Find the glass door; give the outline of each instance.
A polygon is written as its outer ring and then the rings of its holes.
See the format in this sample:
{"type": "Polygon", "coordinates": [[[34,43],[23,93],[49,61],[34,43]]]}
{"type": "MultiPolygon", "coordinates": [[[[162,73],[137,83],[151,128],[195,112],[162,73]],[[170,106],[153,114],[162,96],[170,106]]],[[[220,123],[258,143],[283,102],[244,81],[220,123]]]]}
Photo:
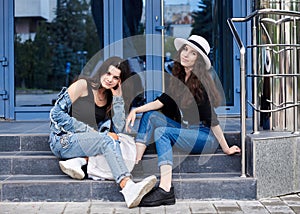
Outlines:
{"type": "Polygon", "coordinates": [[[4,0],[0,0],[0,6],[1,4],[0,11],[0,51],[0,118],[4,118],[5,116],[5,108],[4,101],[6,97],[4,97],[6,94],[7,93],[4,87],[5,86],[4,79],[4,68],[3,63],[5,62],[4,45],[4,6],[4,0]]]}
{"type": "Polygon", "coordinates": [[[232,7],[233,5],[232,1],[222,1],[198,0],[180,1],[164,0],[164,18],[165,38],[164,49],[165,69],[169,74],[171,71],[172,63],[172,59],[176,53],[173,42],[175,38],[179,37],[187,39],[191,34],[199,35],[205,38],[209,42],[211,49],[209,56],[212,62],[214,73],[222,85],[221,90],[224,97],[224,106],[217,109],[219,114],[239,114],[239,96],[238,92],[239,78],[234,75],[233,58],[233,40],[226,21],[228,17],[232,17],[233,11],[232,7]]]}
{"type": "MultiPolygon", "coordinates": [[[[225,21],[227,17],[232,15],[232,11],[242,10],[230,1],[188,0],[175,1],[167,0],[135,0],[133,5],[132,0],[13,0],[0,0],[0,3],[7,2],[14,7],[8,10],[13,14],[14,21],[8,24],[15,29],[8,32],[14,32],[10,46],[15,51],[8,66],[14,66],[9,74],[13,75],[10,80],[13,87],[8,90],[11,107],[9,108],[13,115],[8,117],[18,120],[47,120],[51,108],[61,87],[70,85],[84,70],[86,64],[100,51],[102,60],[111,55],[116,55],[129,59],[134,73],[138,74],[138,80],[133,83],[134,87],[133,91],[140,91],[134,105],[138,105],[146,101],[151,101],[164,90],[164,75],[168,71],[174,51],[173,39],[177,37],[188,38],[190,34],[202,35],[209,41],[212,48],[210,56],[215,70],[222,83],[226,97],[225,113],[238,112],[238,90],[239,80],[234,71],[238,72],[235,57],[235,50],[231,52],[233,44],[228,34],[225,21]]],[[[4,102],[5,94],[1,77],[0,82],[0,106],[4,102]]],[[[3,66],[0,65],[0,75],[3,75],[3,66]]],[[[0,21],[6,17],[1,15],[0,21]]],[[[0,118],[3,115],[1,107],[0,118]]]]}
{"type": "Polygon", "coordinates": [[[15,120],[47,120],[49,112],[55,101],[57,94],[62,87],[68,86],[80,75],[90,75],[87,64],[91,60],[97,55],[97,60],[101,61],[110,56],[115,55],[129,59],[133,72],[135,81],[129,86],[130,90],[139,91],[133,102],[127,105],[139,105],[145,102],[147,92],[153,100],[154,89],[161,87],[161,82],[157,80],[153,73],[145,71],[161,70],[161,62],[154,57],[153,51],[161,49],[161,43],[153,42],[159,40],[161,36],[155,38],[152,34],[157,33],[149,20],[159,21],[161,2],[154,0],[136,0],[133,5],[131,0],[25,0],[14,0],[14,24],[15,32],[14,37],[15,81],[15,120]]]}
{"type": "Polygon", "coordinates": [[[0,0],[0,119],[4,118],[5,119],[14,119],[14,102],[13,77],[14,77],[12,72],[14,63],[13,58],[12,43],[13,31],[11,23],[12,21],[12,14],[13,2],[8,0],[0,0]]]}
{"type": "Polygon", "coordinates": [[[79,0],[15,0],[14,9],[14,24],[15,32],[14,39],[15,61],[15,110],[16,120],[39,120],[48,119],[49,111],[54,103],[58,92],[63,86],[69,86],[80,74],[85,64],[100,48],[99,41],[92,14],[91,7],[91,1],[79,0]]]}

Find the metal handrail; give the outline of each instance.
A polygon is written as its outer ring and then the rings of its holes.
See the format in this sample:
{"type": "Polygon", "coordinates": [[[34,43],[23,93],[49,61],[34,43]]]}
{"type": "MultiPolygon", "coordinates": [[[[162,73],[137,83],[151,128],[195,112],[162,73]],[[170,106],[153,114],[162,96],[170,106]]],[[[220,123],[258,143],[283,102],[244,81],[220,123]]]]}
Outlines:
{"type": "MultiPolygon", "coordinates": [[[[276,15],[291,16],[296,18],[290,20],[290,17],[286,19],[280,19],[279,22],[294,21],[299,20],[300,16],[300,12],[296,11],[292,11],[271,9],[260,9],[262,10],[257,10],[245,17],[235,18],[231,18],[227,19],[227,22],[240,51],[240,96],[241,122],[240,120],[241,128],[241,147],[242,151],[241,158],[241,177],[246,177],[246,165],[245,167],[246,159],[245,154],[246,124],[246,62],[246,50],[244,45],[234,24],[234,22],[244,22],[253,21],[253,29],[252,33],[253,43],[252,45],[247,47],[253,48],[252,57],[254,60],[257,57],[256,48],[263,46],[256,44],[256,21],[255,17],[265,14],[268,15],[272,14],[276,15]]],[[[287,108],[294,107],[294,132],[297,132],[297,106],[299,106],[299,103],[297,103],[297,78],[298,74],[294,73],[294,74],[284,76],[293,77],[295,82],[294,87],[294,99],[293,106],[289,106],[287,108]]],[[[253,100],[254,106],[252,103],[251,105],[254,109],[253,118],[253,130],[254,134],[258,130],[257,123],[258,113],[258,109],[255,105],[257,105],[257,96],[254,96],[253,100]]],[[[292,47],[297,50],[299,46],[295,44],[291,45],[279,44],[269,44],[265,47],[276,46],[287,46],[292,47]]],[[[257,65],[255,64],[252,68],[253,72],[252,77],[264,76],[257,74],[257,65]]],[[[257,93],[257,84],[254,84],[253,90],[253,94],[256,95],[257,93]]],[[[296,62],[294,66],[295,72],[297,69],[296,62]]],[[[271,112],[274,110],[263,110],[267,112],[271,112]]],[[[272,20],[266,19],[263,21],[270,21],[272,20]]],[[[285,107],[279,110],[287,109],[285,107]]]]}

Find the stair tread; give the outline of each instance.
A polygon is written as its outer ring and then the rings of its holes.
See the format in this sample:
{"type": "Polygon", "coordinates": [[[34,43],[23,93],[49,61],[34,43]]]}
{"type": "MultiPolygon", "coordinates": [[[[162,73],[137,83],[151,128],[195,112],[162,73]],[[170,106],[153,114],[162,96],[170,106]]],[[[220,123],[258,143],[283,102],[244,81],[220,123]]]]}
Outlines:
{"type": "Polygon", "coordinates": [[[0,158],[3,157],[24,157],[24,156],[28,157],[32,156],[33,157],[47,157],[51,156],[52,157],[54,156],[52,152],[50,151],[14,151],[12,152],[0,152],[0,158]]]}
{"type": "MultiPolygon", "coordinates": [[[[34,182],[32,183],[41,182],[79,182],[77,183],[84,182],[109,182],[110,180],[100,181],[95,181],[91,179],[87,179],[79,180],[73,179],[66,175],[1,175],[0,177],[0,181],[2,181],[2,183],[27,183],[34,182]]],[[[205,182],[209,180],[219,181],[224,180],[238,181],[240,180],[255,179],[252,177],[240,177],[240,173],[173,173],[173,181],[182,181],[180,182],[189,181],[203,181],[205,182]]],[[[138,176],[133,179],[137,181],[138,181],[142,179],[144,176],[140,177],[138,176]]],[[[157,176],[159,180],[159,176],[158,173],[156,176],[157,176]]]]}
{"type": "MultiPolygon", "coordinates": [[[[46,157],[55,157],[53,153],[50,151],[14,151],[10,152],[0,152],[0,158],[3,157],[46,157]]],[[[211,156],[220,157],[226,156],[224,157],[230,157],[219,150],[215,152],[217,153],[199,154],[190,154],[182,153],[178,151],[174,151],[174,152],[173,156],[182,157],[188,156],[191,157],[207,157],[211,156]]],[[[157,154],[145,154],[142,159],[156,158],[157,156],[157,154]]],[[[236,154],[231,156],[240,156],[240,154],[236,154]]]]}

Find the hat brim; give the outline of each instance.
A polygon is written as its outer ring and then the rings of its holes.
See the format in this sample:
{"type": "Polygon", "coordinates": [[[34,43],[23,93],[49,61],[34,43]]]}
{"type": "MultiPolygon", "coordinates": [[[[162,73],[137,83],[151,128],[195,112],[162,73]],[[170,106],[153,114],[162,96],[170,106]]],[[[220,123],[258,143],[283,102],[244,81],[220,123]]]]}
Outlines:
{"type": "Polygon", "coordinates": [[[188,45],[192,47],[193,48],[198,51],[203,58],[206,64],[206,69],[210,69],[211,65],[210,59],[208,57],[202,50],[192,43],[185,39],[181,38],[177,38],[174,40],[174,44],[177,51],[184,45],[188,45]]]}

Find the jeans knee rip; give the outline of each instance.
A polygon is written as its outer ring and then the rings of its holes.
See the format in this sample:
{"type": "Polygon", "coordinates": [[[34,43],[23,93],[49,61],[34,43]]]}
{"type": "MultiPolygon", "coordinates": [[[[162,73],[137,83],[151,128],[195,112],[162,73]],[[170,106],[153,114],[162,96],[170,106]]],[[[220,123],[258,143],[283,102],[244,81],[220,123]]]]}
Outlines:
{"type": "Polygon", "coordinates": [[[60,143],[63,149],[64,149],[68,148],[69,144],[69,142],[68,135],[63,135],[62,137],[61,135],[60,142],[60,143]]]}

